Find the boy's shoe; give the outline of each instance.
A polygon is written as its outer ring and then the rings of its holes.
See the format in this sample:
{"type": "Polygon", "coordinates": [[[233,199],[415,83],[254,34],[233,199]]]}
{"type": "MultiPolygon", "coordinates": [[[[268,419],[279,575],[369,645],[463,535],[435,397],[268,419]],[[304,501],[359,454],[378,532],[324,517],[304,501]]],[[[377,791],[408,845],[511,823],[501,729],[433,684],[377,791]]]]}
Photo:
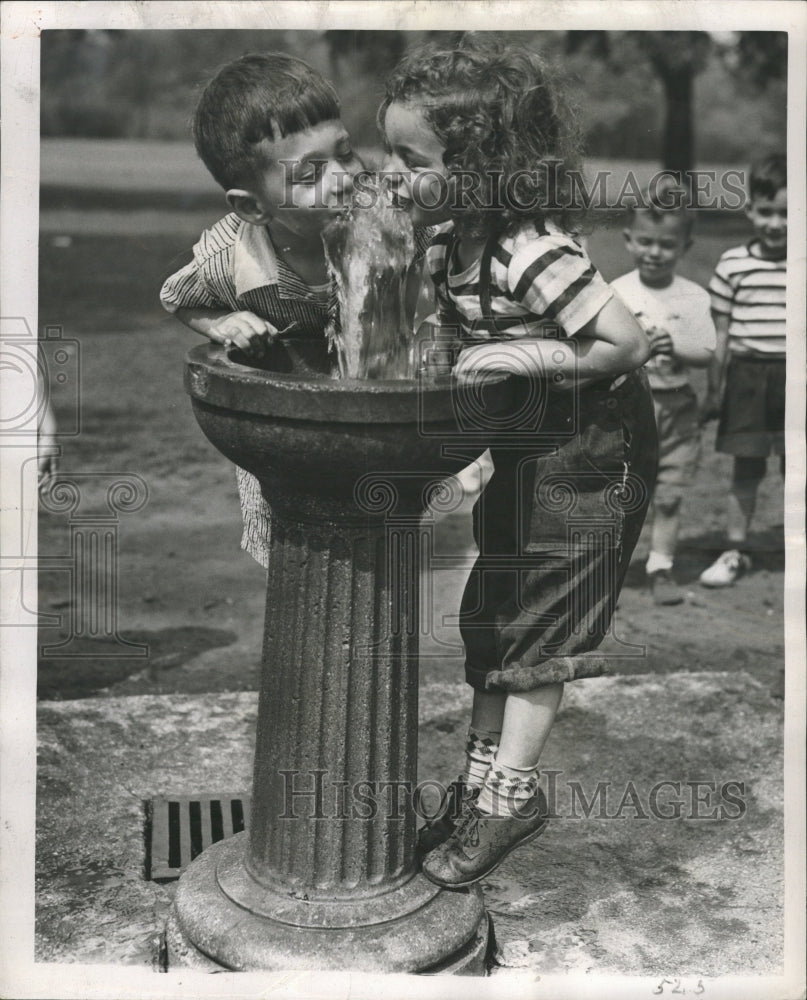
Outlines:
{"type": "Polygon", "coordinates": [[[751,560],[748,556],[738,550],[730,550],[725,552],[709,567],[700,574],[699,581],[701,585],[711,588],[717,588],[731,586],[744,573],[749,571],[752,565],[751,560]]]}
{"type": "Polygon", "coordinates": [[[466,784],[461,777],[449,785],[442,798],[435,817],[429,821],[419,830],[417,840],[417,850],[423,856],[446,841],[454,832],[463,814],[465,804],[477,801],[482,787],[466,784]]]}
{"type": "Polygon", "coordinates": [[[680,589],[674,579],[670,570],[662,569],[648,574],[648,584],[650,588],[654,605],[660,606],[670,606],[682,603],[684,599],[680,589]]]}
{"type": "Polygon", "coordinates": [[[493,872],[511,851],[539,836],[546,828],[548,821],[548,806],[543,792],[538,788],[535,794],[521,805],[521,815],[499,817],[481,813],[475,803],[468,803],[454,833],[425,858],[422,867],[423,873],[431,882],[446,888],[461,888],[470,885],[493,872]]]}

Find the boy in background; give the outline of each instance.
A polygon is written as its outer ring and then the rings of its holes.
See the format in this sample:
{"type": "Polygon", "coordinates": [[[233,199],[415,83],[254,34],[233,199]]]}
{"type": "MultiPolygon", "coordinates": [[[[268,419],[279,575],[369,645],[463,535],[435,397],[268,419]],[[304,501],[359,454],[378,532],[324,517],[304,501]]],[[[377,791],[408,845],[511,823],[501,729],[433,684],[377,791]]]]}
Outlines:
{"type": "Polygon", "coordinates": [[[623,236],[636,268],[611,283],[649,336],[652,354],[645,366],[652,392],[659,439],[659,468],[653,494],[651,549],[646,566],[647,579],[655,605],[676,605],[684,599],[672,575],[684,492],[693,481],[700,455],[699,405],[689,379],[688,368],[708,365],[715,347],[715,330],[710,314],[710,297],[704,288],[675,274],[677,263],[692,244],[692,216],[685,206],[686,190],[670,186],[655,197],[645,197],[643,206],[631,209],[623,236]]]}
{"type": "Polygon", "coordinates": [[[780,455],[780,470],[784,476],[785,348],[785,310],[787,238],[787,180],[786,157],[777,153],[762,160],[751,168],[746,213],[754,228],[754,236],[748,243],[724,252],[709,286],[717,332],[717,349],[710,367],[704,420],[720,415],[715,450],[734,455],[733,477],[728,497],[727,522],[728,549],[699,577],[705,587],[728,587],[753,564],[747,550],[747,535],[755,510],[758,487],[765,474],[768,454],[780,455]]]}

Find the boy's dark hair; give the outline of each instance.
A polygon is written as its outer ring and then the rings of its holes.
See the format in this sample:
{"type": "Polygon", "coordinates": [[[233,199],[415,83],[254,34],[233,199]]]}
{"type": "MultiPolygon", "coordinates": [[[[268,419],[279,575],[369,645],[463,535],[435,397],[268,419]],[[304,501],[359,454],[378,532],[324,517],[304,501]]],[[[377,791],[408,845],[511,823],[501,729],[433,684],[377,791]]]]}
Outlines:
{"type": "Polygon", "coordinates": [[[283,53],[270,52],[246,55],[223,66],[206,86],[200,98],[194,115],[193,132],[197,152],[214,178],[225,190],[250,183],[263,166],[257,149],[262,141],[304,130],[320,123],[340,117],[340,104],[334,89],[320,74],[303,61],[283,53]]]}
{"type": "Polygon", "coordinates": [[[681,223],[686,239],[691,240],[694,224],[694,216],[688,207],[691,194],[686,186],[675,183],[655,185],[643,192],[641,203],[629,205],[626,209],[626,223],[629,228],[640,211],[647,211],[654,221],[659,221],[663,218],[673,216],[681,223]]]}
{"type": "Polygon", "coordinates": [[[472,176],[482,188],[475,193],[484,205],[474,204],[472,196],[452,214],[459,229],[479,236],[499,230],[514,231],[528,221],[540,222],[548,216],[570,230],[576,217],[575,190],[569,175],[577,166],[577,136],[569,110],[561,108],[543,63],[536,53],[516,43],[487,34],[470,32],[453,44],[435,43],[412,50],[393,71],[387,81],[385,98],[378,112],[378,126],[383,130],[387,108],[394,102],[416,103],[445,149],[443,161],[450,178],[462,173],[472,176]]]}
{"type": "Polygon", "coordinates": [[[785,154],[776,153],[765,157],[755,162],[751,167],[749,181],[749,196],[752,200],[757,197],[773,199],[779,191],[787,187],[787,163],[785,154]]]}

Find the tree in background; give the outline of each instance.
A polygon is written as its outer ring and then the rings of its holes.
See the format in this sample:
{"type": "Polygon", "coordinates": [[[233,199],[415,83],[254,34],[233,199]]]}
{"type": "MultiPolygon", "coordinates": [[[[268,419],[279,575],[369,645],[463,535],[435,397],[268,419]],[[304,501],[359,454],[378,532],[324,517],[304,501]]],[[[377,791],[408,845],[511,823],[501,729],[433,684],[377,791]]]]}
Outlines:
{"type": "Polygon", "coordinates": [[[333,76],[343,76],[345,72],[378,74],[386,72],[400,60],[406,48],[405,36],[402,32],[389,31],[326,30],[323,35],[328,48],[331,71],[333,76]]]}
{"type": "Polygon", "coordinates": [[[683,31],[665,32],[641,31],[617,32],[594,31],[566,32],[566,55],[583,54],[605,63],[616,73],[623,73],[627,64],[644,63],[650,67],[663,88],[664,110],[661,156],[663,168],[684,174],[695,167],[694,89],[696,77],[704,71],[715,52],[721,58],[740,88],[749,93],[764,91],[772,80],[787,80],[787,34],[771,32],[731,32],[716,34],[683,31]]]}
{"type": "MultiPolygon", "coordinates": [[[[784,144],[787,49],[786,33],[758,32],[701,33],[697,32],[514,31],[502,33],[534,47],[558,69],[578,108],[591,156],[637,160],[661,158],[669,169],[687,170],[695,164],[694,131],[698,132],[698,154],[719,161],[745,161],[765,149],[784,144]]],[[[433,36],[445,40],[461,36],[461,32],[239,30],[147,31],[44,31],[42,36],[41,122],[43,136],[119,137],[188,140],[190,119],[199,88],[221,64],[248,51],[284,50],[303,58],[333,80],[342,99],[344,120],[361,148],[379,147],[374,117],[384,91],[384,77],[407,48],[433,36]]]]}

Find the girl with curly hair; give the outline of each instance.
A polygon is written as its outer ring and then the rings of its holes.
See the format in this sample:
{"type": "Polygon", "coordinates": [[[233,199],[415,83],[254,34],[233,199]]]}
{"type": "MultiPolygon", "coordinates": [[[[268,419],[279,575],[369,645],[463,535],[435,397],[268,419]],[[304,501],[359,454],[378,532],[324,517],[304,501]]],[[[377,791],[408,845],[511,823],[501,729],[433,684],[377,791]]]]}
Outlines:
{"type": "Polygon", "coordinates": [[[541,834],[547,823],[547,802],[538,785],[538,761],[560,704],[564,682],[604,673],[606,657],[593,653],[609,630],[614,607],[648,507],[648,485],[654,481],[657,445],[651,395],[640,369],[650,354],[645,334],[596,270],[570,231],[576,213],[572,138],[543,65],[535,53],[494,36],[465,35],[457,44],[425,46],[409,54],[391,74],[379,117],[387,148],[386,169],[393,203],[409,213],[415,225],[438,225],[426,258],[436,288],[439,337],[453,330],[460,348],[453,372],[458,379],[483,380],[488,372],[511,372],[514,398],[508,421],[498,415],[489,440],[495,471],[474,509],[474,535],[480,551],[461,600],[460,625],[466,652],[465,675],[475,691],[463,775],[450,786],[437,816],[420,831],[424,874],[438,885],[461,888],[489,874],[511,850],[541,834]]]}

